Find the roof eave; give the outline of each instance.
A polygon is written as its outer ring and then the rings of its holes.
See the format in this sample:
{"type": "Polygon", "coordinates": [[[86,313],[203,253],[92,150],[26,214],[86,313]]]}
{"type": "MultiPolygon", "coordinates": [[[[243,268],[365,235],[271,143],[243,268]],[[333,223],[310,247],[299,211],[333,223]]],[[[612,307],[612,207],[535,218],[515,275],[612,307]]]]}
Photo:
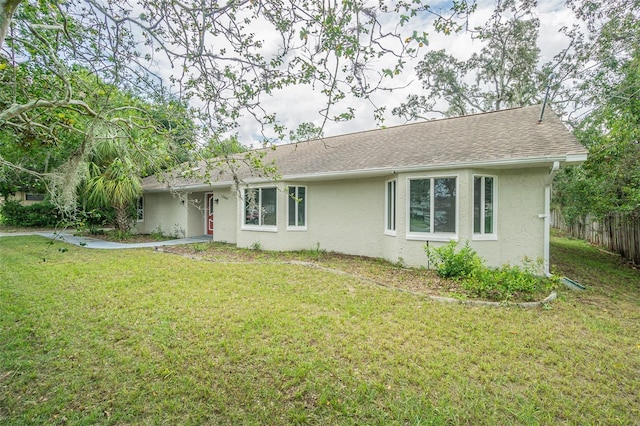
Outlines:
{"type": "Polygon", "coordinates": [[[585,153],[580,153],[578,154],[568,154],[566,157],[566,161],[564,161],[568,164],[579,164],[584,163],[587,159],[589,154],[585,153]]]}
{"type": "Polygon", "coordinates": [[[143,187],[143,193],[157,193],[174,191],[181,192],[191,192],[204,191],[209,190],[213,188],[223,188],[230,187],[233,183],[230,181],[222,181],[224,182],[204,183],[185,185],[166,185],[160,188],[155,188],[149,189],[143,187]]]}
{"type": "MultiPolygon", "coordinates": [[[[295,174],[283,175],[278,181],[309,181],[334,180],[356,178],[368,178],[389,176],[401,173],[410,173],[457,169],[482,168],[500,169],[513,168],[544,167],[557,162],[568,164],[578,164],[587,160],[587,153],[576,153],[564,155],[495,160],[449,163],[403,167],[389,167],[330,172],[295,174]]],[[[188,185],[165,186],[164,188],[145,189],[144,193],[165,192],[172,190],[186,192],[205,191],[214,188],[232,187],[233,181],[219,181],[213,183],[205,184],[201,183],[188,185]]],[[[273,181],[273,179],[255,177],[243,180],[244,185],[248,185],[273,181]]]]}
{"type": "MultiPolygon", "coordinates": [[[[291,181],[302,180],[327,180],[344,179],[358,177],[376,177],[401,173],[412,173],[456,169],[479,168],[513,168],[544,167],[551,165],[555,162],[570,164],[574,164],[584,162],[588,155],[586,154],[571,154],[556,156],[550,156],[530,158],[523,158],[503,160],[494,160],[426,165],[403,167],[392,167],[346,171],[289,175],[282,176],[281,180],[291,181]]],[[[245,181],[247,183],[265,182],[264,178],[263,180],[245,181]]]]}

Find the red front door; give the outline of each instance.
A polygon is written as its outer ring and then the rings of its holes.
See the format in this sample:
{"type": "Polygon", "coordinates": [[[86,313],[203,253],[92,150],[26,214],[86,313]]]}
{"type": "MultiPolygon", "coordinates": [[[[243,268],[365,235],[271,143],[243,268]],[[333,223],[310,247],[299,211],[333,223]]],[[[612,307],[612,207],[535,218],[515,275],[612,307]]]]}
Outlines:
{"type": "Polygon", "coordinates": [[[206,234],[209,235],[213,235],[214,223],[214,205],[215,201],[214,198],[213,193],[207,193],[205,196],[206,206],[205,210],[206,234]]]}

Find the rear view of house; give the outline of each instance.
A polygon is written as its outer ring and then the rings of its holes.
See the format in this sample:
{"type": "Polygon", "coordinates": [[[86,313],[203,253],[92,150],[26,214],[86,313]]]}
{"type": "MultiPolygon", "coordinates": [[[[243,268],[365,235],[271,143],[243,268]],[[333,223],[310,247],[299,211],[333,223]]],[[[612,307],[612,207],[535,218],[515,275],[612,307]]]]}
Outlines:
{"type": "Polygon", "coordinates": [[[552,178],[560,167],[585,161],[588,153],[550,110],[539,123],[540,105],[501,111],[404,125],[279,146],[264,151],[264,161],[276,165],[280,177],[276,180],[254,176],[246,166],[236,171],[237,184],[228,170],[210,171],[216,178],[206,182],[179,173],[161,182],[152,176],[144,180],[144,198],[139,207],[137,231],[192,236],[207,234],[215,241],[234,243],[241,247],[259,246],[271,250],[291,250],[317,248],[344,253],[377,257],[414,266],[426,265],[425,244],[436,246],[454,240],[469,243],[489,265],[520,264],[524,258],[543,259],[548,271],[549,217],[552,178]]]}

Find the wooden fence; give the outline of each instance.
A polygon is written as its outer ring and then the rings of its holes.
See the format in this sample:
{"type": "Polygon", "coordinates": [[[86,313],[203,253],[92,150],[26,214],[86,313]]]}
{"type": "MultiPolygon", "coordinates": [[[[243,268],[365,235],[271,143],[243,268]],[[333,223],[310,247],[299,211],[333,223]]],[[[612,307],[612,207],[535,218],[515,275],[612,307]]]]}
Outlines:
{"type": "Polygon", "coordinates": [[[623,258],[632,262],[637,265],[640,265],[640,217],[613,213],[607,216],[602,221],[597,221],[588,216],[584,221],[580,221],[571,225],[567,224],[563,218],[560,210],[552,210],[551,225],[569,234],[574,237],[583,239],[606,248],[611,251],[620,254],[623,258]]]}

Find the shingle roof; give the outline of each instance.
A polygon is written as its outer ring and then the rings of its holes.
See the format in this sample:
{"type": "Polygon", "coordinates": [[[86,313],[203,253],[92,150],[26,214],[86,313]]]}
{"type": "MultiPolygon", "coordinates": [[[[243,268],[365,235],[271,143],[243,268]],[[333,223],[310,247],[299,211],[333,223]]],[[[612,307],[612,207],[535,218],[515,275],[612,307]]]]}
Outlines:
{"type": "MultiPolygon", "coordinates": [[[[294,144],[278,145],[275,150],[267,149],[265,162],[274,161],[282,178],[307,177],[388,170],[395,171],[495,164],[532,164],[536,162],[567,161],[567,157],[585,158],[587,151],[563,124],[555,113],[547,108],[542,122],[538,123],[541,107],[539,105],[446,119],[428,121],[331,137],[294,144]]],[[[160,186],[152,179],[147,178],[144,183],[145,190],[159,190],[160,186]]],[[[198,185],[197,180],[180,179],[172,185],[183,186],[198,185]]],[[[252,176],[247,169],[239,172],[240,179],[252,176]]],[[[217,182],[230,181],[231,177],[225,172],[217,182]]]]}

